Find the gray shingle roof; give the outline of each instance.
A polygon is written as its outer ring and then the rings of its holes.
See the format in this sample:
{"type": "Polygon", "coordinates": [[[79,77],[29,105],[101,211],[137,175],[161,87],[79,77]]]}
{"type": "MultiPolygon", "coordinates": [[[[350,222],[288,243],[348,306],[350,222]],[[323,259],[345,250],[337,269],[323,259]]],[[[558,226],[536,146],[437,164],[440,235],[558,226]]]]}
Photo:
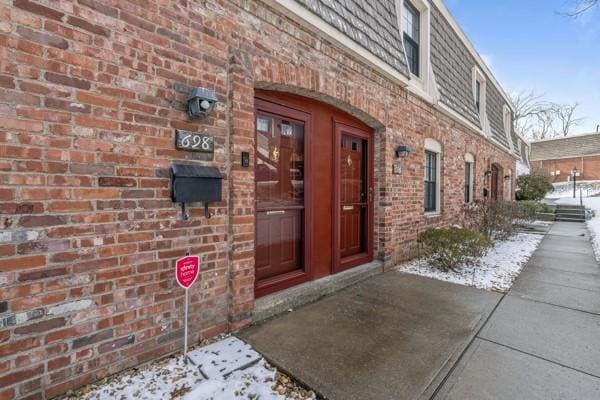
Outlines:
{"type": "Polygon", "coordinates": [[[395,4],[393,0],[296,0],[301,4],[325,21],[380,58],[402,74],[409,76],[397,19],[395,4]]]}
{"type": "MultiPolygon", "coordinates": [[[[477,126],[481,128],[481,123],[474,99],[472,88],[472,74],[473,67],[479,65],[455,31],[434,3],[430,1],[432,22],[431,27],[431,62],[438,86],[441,101],[455,111],[477,126]]],[[[488,75],[486,89],[486,110],[491,129],[492,137],[499,143],[510,149],[509,139],[504,130],[503,108],[506,103],[499,89],[498,90],[488,75]]]]}
{"type": "Polygon", "coordinates": [[[560,138],[549,140],[536,141],[531,143],[531,161],[547,160],[600,154],[600,134],[596,133],[595,134],[579,135],[560,138]]]}
{"type": "Polygon", "coordinates": [[[473,97],[472,86],[472,69],[477,63],[442,14],[432,2],[431,5],[431,26],[430,30],[431,40],[431,62],[438,86],[441,101],[455,111],[477,126],[481,128],[480,120],[473,97]]]}
{"type": "Polygon", "coordinates": [[[520,154],[521,160],[524,164],[529,165],[530,165],[529,154],[530,147],[529,146],[525,141],[521,141],[520,144],[521,144],[520,149],[520,154]]]}
{"type": "MultiPolygon", "coordinates": [[[[406,76],[410,76],[407,66],[396,11],[395,0],[296,0],[296,1],[395,69],[406,76]]],[[[430,30],[431,44],[431,64],[436,80],[441,102],[481,129],[482,127],[473,96],[472,87],[472,71],[474,66],[479,66],[478,62],[451,24],[437,7],[433,0],[429,0],[431,9],[431,25],[430,30]]],[[[495,141],[510,149],[510,139],[514,142],[515,138],[507,138],[504,127],[503,116],[503,108],[506,103],[505,97],[494,83],[493,77],[487,76],[487,86],[486,110],[493,137],[495,141]]]]}

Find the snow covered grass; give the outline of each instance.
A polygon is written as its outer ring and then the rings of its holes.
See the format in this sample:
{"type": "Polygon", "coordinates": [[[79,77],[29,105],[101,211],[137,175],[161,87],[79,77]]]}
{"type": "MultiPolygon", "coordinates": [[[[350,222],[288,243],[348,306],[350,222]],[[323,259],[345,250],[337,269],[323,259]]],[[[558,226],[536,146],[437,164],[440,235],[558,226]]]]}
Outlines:
{"type": "Polygon", "coordinates": [[[400,272],[423,276],[458,284],[489,290],[504,292],[509,290],[513,282],[542,240],[543,236],[538,234],[518,233],[505,240],[496,242],[481,259],[478,266],[462,266],[455,271],[443,272],[426,264],[426,261],[418,259],[396,267],[400,272]]]}
{"type": "MultiPolygon", "coordinates": [[[[592,238],[592,243],[596,254],[596,258],[600,263],[600,197],[588,197],[583,199],[583,203],[586,208],[594,211],[594,217],[586,222],[592,238]]],[[[575,199],[571,197],[572,198],[561,198],[556,200],[555,204],[572,205],[580,205],[580,198],[575,199]]]]}
{"type": "MultiPolygon", "coordinates": [[[[559,199],[572,197],[573,193],[573,182],[562,182],[560,183],[553,183],[554,191],[545,196],[549,199],[559,199]]],[[[579,189],[581,188],[584,196],[592,196],[600,194],[600,181],[577,181],[577,194],[579,197],[579,189]]]]}
{"type": "Polygon", "coordinates": [[[258,400],[315,399],[315,394],[295,386],[291,380],[271,366],[247,344],[233,336],[187,353],[193,362],[185,363],[182,355],[174,356],[151,364],[138,369],[134,369],[85,387],[76,394],[76,398],[88,400],[158,400],[179,398],[185,400],[224,400],[253,399],[258,400]]]}

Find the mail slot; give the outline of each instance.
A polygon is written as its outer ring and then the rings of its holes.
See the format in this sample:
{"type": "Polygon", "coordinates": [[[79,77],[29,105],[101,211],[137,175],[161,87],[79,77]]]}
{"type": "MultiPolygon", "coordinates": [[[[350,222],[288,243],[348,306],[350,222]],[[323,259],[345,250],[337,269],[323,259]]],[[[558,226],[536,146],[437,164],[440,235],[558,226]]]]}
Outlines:
{"type": "Polygon", "coordinates": [[[221,201],[222,178],[218,169],[213,167],[179,164],[173,164],[171,168],[172,178],[172,201],[180,203],[185,203],[202,202],[206,203],[210,202],[221,201]]]}

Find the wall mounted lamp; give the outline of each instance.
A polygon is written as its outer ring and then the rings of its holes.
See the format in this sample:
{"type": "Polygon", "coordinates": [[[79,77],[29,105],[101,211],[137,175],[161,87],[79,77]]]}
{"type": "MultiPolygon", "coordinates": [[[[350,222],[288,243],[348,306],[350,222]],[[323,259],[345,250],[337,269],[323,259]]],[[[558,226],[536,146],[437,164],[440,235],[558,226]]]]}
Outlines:
{"type": "Polygon", "coordinates": [[[411,147],[407,145],[400,145],[395,151],[396,158],[404,158],[408,156],[412,151],[411,147]]]}

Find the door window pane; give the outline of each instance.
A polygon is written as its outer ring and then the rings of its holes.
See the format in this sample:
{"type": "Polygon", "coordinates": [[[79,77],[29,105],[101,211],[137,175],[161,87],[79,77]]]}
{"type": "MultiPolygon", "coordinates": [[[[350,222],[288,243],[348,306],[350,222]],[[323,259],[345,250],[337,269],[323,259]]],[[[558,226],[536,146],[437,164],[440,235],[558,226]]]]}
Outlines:
{"type": "Polygon", "coordinates": [[[257,193],[257,199],[259,206],[277,206],[302,205],[304,201],[304,124],[294,121],[284,120],[277,117],[259,116],[257,120],[257,167],[256,171],[257,193]]]}

